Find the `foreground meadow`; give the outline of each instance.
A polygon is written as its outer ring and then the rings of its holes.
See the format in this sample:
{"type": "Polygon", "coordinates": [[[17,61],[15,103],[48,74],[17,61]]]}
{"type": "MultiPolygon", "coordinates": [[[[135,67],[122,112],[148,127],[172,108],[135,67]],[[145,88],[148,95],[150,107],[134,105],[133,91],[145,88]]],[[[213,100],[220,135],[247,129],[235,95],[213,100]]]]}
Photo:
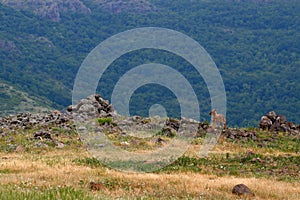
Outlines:
{"type": "Polygon", "coordinates": [[[33,137],[34,132],[38,129],[20,130],[7,134],[2,133],[0,140],[0,199],[246,199],[251,197],[245,196],[236,196],[231,192],[234,185],[242,183],[248,186],[255,194],[254,199],[300,199],[300,147],[299,136],[287,135],[283,133],[276,133],[262,132],[252,129],[257,132],[257,137],[261,140],[253,140],[249,138],[241,140],[233,140],[222,136],[212,152],[205,158],[196,157],[204,138],[195,138],[188,152],[171,165],[152,173],[131,173],[114,170],[104,166],[90,155],[78,137],[75,131],[62,130],[56,127],[51,127],[56,134],[52,134],[51,139],[46,137],[33,137]],[[97,187],[91,187],[90,182],[97,182],[97,187]]]}

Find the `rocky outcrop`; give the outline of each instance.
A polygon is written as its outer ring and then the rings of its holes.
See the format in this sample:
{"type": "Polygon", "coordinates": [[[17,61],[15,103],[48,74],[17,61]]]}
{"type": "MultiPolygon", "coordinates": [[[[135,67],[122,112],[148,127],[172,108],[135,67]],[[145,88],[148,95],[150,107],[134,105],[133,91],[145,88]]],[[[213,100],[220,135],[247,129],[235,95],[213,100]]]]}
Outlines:
{"type": "Polygon", "coordinates": [[[14,42],[13,42],[9,40],[0,40],[0,49],[2,49],[6,51],[10,51],[17,50],[17,48],[14,42]]]}
{"type": "Polygon", "coordinates": [[[196,132],[196,137],[201,137],[205,136],[207,132],[210,127],[208,122],[206,121],[204,122],[199,122],[198,129],[197,134],[196,132]]]}
{"type": "Polygon", "coordinates": [[[159,10],[147,0],[99,0],[98,1],[103,9],[115,14],[124,12],[137,13],[142,13],[155,12],[159,10]]]}
{"type": "Polygon", "coordinates": [[[79,0],[12,0],[10,1],[0,0],[1,3],[16,9],[25,10],[29,10],[33,12],[35,14],[41,17],[52,21],[56,21],[57,22],[61,20],[61,13],[68,12],[68,11],[88,14],[92,13],[90,9],[84,5],[84,3],[79,0]]]}
{"type": "Polygon", "coordinates": [[[91,95],[88,97],[79,101],[76,105],[70,105],[67,109],[68,112],[72,113],[72,114],[76,120],[80,121],[84,121],[93,118],[102,118],[111,117],[114,113],[114,111],[111,104],[106,100],[102,98],[99,94],[94,94],[96,95],[91,95]]]}
{"type": "MultiPolygon", "coordinates": [[[[92,95],[84,99],[80,100],[78,104],[69,106],[66,111],[61,111],[55,110],[50,112],[33,114],[34,113],[21,113],[4,117],[0,117],[0,137],[9,135],[10,133],[21,132],[20,129],[27,130],[34,130],[38,127],[38,130],[33,132],[32,139],[37,140],[35,146],[40,147],[46,147],[49,145],[44,141],[47,141],[54,145],[58,148],[62,148],[64,145],[63,143],[56,139],[55,134],[61,131],[66,132],[76,132],[74,121],[74,119],[78,119],[83,120],[90,119],[91,115],[93,119],[98,118],[103,118],[108,117],[113,115],[113,110],[111,104],[107,101],[101,98],[100,95],[92,95]]],[[[113,126],[111,130],[120,133],[119,129],[115,129],[118,128],[113,126]]],[[[76,127],[79,129],[82,127],[76,127]]]]}
{"type": "MultiPolygon", "coordinates": [[[[74,12],[86,14],[89,14],[93,11],[89,8],[80,0],[12,0],[8,1],[4,0],[0,0],[0,4],[1,3],[16,9],[23,10],[31,11],[35,14],[45,19],[57,22],[61,21],[61,14],[68,12],[74,12]]],[[[107,11],[111,13],[116,14],[124,12],[133,13],[141,13],[156,12],[159,10],[147,0],[93,0],[92,3],[97,4],[105,11],[107,11]]]]}
{"type": "MultiPolygon", "coordinates": [[[[114,110],[112,106],[108,101],[104,99],[98,94],[95,94],[81,100],[75,105],[68,106],[67,110],[62,112],[58,111],[54,111],[36,114],[28,113],[21,113],[0,118],[0,135],[9,133],[19,129],[29,129],[35,127],[42,127],[43,129],[34,133],[34,138],[39,139],[51,139],[51,135],[48,130],[53,126],[71,130],[75,130],[74,120],[80,123],[90,120],[94,121],[98,118],[98,124],[97,128],[100,130],[108,130],[110,134],[127,134],[124,132],[134,132],[135,135],[136,130],[157,130],[159,135],[170,137],[174,137],[178,131],[183,131],[179,128],[185,124],[196,124],[195,135],[197,137],[202,137],[208,133],[214,133],[214,128],[207,122],[199,122],[187,119],[178,120],[169,118],[152,117],[146,118],[138,116],[133,116],[127,117],[118,115],[114,110]]],[[[287,132],[300,135],[300,125],[296,126],[293,122],[287,122],[286,117],[275,113],[273,110],[261,118],[260,127],[265,130],[287,132]]],[[[222,135],[227,138],[233,140],[247,140],[249,139],[260,142],[259,145],[263,146],[265,142],[272,142],[275,138],[268,138],[263,140],[257,137],[257,134],[255,130],[251,130],[234,128],[227,128],[222,131],[222,135]]],[[[86,127],[78,127],[78,131],[86,127]]]]}
{"type": "Polygon", "coordinates": [[[259,128],[263,130],[267,130],[281,132],[287,132],[295,134],[300,134],[300,125],[297,125],[292,122],[288,122],[285,116],[278,114],[277,115],[275,111],[270,111],[270,112],[263,116],[262,116],[259,124],[259,128]]]}

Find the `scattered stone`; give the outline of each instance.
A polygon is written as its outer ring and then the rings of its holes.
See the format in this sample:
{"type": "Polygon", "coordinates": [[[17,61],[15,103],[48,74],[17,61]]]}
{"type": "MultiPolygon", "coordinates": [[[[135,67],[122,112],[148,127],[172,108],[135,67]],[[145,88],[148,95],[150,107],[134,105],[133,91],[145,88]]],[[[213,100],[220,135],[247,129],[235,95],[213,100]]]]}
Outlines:
{"type": "Polygon", "coordinates": [[[246,185],[242,184],[237,184],[239,185],[235,185],[232,190],[232,193],[237,195],[239,196],[244,195],[248,195],[255,196],[255,195],[246,185]]]}
{"type": "Polygon", "coordinates": [[[166,141],[160,137],[159,137],[155,139],[154,142],[160,144],[166,143],[166,141]]]}
{"type": "Polygon", "coordinates": [[[50,147],[46,144],[42,142],[37,142],[33,145],[36,147],[43,148],[47,148],[50,147]]]}
{"type": "Polygon", "coordinates": [[[105,185],[102,183],[96,183],[92,181],[91,183],[90,181],[90,189],[95,191],[99,191],[105,189],[105,185]]]}
{"type": "Polygon", "coordinates": [[[126,142],[121,142],[120,145],[123,146],[130,146],[130,143],[125,141],[126,142]]]}
{"type": "Polygon", "coordinates": [[[6,141],[7,143],[11,143],[14,142],[15,138],[14,140],[14,137],[9,137],[6,141]]]}
{"type": "Polygon", "coordinates": [[[178,131],[180,126],[180,121],[179,121],[175,119],[169,118],[168,120],[167,118],[166,125],[166,126],[170,127],[176,131],[178,131]]]}
{"type": "Polygon", "coordinates": [[[61,149],[65,147],[64,143],[60,142],[57,142],[56,147],[56,148],[61,149]]]}
{"type": "Polygon", "coordinates": [[[257,146],[261,148],[266,147],[266,144],[264,143],[258,143],[257,146]]]}
{"type": "Polygon", "coordinates": [[[205,131],[209,128],[209,123],[207,122],[200,122],[199,125],[198,129],[201,129],[205,131]]]}
{"type": "Polygon", "coordinates": [[[74,118],[73,117],[70,113],[62,113],[59,111],[51,111],[53,112],[43,113],[34,114],[28,113],[19,113],[16,115],[5,117],[0,118],[0,127],[3,129],[11,130],[12,131],[15,129],[26,129],[35,126],[42,126],[44,127],[49,125],[53,125],[55,124],[57,126],[69,128],[70,121],[74,118]]]}
{"type": "MultiPolygon", "coordinates": [[[[151,117],[152,118],[145,118],[138,116],[126,117],[120,116],[114,111],[112,106],[109,101],[105,100],[99,94],[95,94],[81,100],[75,105],[69,105],[66,111],[61,111],[55,110],[50,112],[34,114],[30,113],[21,113],[14,115],[4,117],[0,117],[0,137],[5,137],[5,141],[8,143],[14,143],[14,138],[10,137],[10,133],[15,133],[20,129],[25,129],[33,127],[40,127],[39,131],[34,133],[33,137],[42,141],[46,139],[51,141],[59,148],[63,148],[64,144],[53,139],[55,135],[61,130],[75,131],[74,118],[80,122],[86,122],[87,119],[93,119],[95,124],[95,132],[102,132],[110,134],[121,135],[125,136],[132,131],[132,127],[134,127],[138,130],[154,130],[160,133],[160,136],[174,137],[182,126],[189,123],[196,124],[197,127],[195,129],[196,137],[200,137],[204,136],[208,133],[219,134],[209,124],[208,122],[202,122],[190,121],[190,119],[183,119],[179,120],[171,118],[167,119],[151,117]],[[109,118],[114,120],[112,122],[101,125],[94,120],[96,118],[109,118]]],[[[264,130],[287,132],[291,135],[297,134],[300,138],[300,126],[292,122],[288,122],[285,116],[276,113],[272,111],[261,117],[259,127],[264,130]]],[[[268,142],[272,142],[274,138],[261,139],[257,138],[256,131],[233,128],[228,128],[222,131],[222,135],[229,139],[236,140],[250,139],[258,141],[258,147],[264,147],[268,142]]],[[[84,132],[88,130],[86,125],[80,125],[77,130],[84,132]]],[[[167,142],[160,138],[155,138],[152,140],[156,143],[164,143],[167,142]]],[[[122,146],[129,146],[129,144],[123,143],[122,146]]],[[[16,150],[15,146],[12,151],[16,150]]],[[[132,145],[132,141],[130,141],[130,145],[132,145]]]]}
{"type": "Polygon", "coordinates": [[[196,137],[201,137],[205,136],[209,128],[210,127],[208,122],[200,122],[198,126],[198,130],[196,134],[196,137]]]}
{"type": "Polygon", "coordinates": [[[84,131],[88,129],[84,126],[81,126],[77,129],[80,131],[84,131]]]}
{"type": "Polygon", "coordinates": [[[275,132],[286,132],[294,134],[299,134],[300,130],[300,125],[296,125],[292,122],[288,122],[285,116],[278,114],[277,115],[275,111],[270,111],[270,112],[263,116],[262,116],[259,124],[259,128],[263,130],[269,130],[275,132]]]}
{"type": "Polygon", "coordinates": [[[15,152],[20,153],[26,152],[24,151],[26,150],[25,147],[23,145],[18,145],[16,148],[15,152]]]}
{"type": "Polygon", "coordinates": [[[245,152],[245,157],[248,158],[254,156],[255,154],[253,151],[249,150],[247,150],[246,154],[245,152]]]}
{"type": "Polygon", "coordinates": [[[48,139],[52,140],[51,134],[47,132],[43,131],[39,131],[34,134],[34,138],[42,140],[44,139],[48,139]]]}
{"type": "Polygon", "coordinates": [[[232,140],[237,139],[245,139],[249,138],[253,140],[256,140],[257,136],[256,137],[256,133],[255,131],[239,129],[235,128],[233,129],[227,129],[223,130],[222,134],[226,137],[232,139],[232,140]]]}
{"type": "Polygon", "coordinates": [[[176,131],[170,127],[164,127],[162,131],[163,135],[167,136],[168,137],[174,137],[176,135],[176,131]]]}

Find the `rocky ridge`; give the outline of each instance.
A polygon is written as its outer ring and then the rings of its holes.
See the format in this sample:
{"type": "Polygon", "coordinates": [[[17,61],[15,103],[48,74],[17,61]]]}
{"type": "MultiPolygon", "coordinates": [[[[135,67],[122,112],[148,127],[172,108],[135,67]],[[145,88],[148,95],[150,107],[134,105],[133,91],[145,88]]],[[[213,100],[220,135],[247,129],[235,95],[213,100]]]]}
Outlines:
{"type": "Polygon", "coordinates": [[[122,0],[99,0],[95,2],[101,3],[100,4],[103,9],[115,14],[124,12],[135,13],[140,13],[157,12],[158,10],[157,8],[148,1],[146,0],[126,0],[128,1],[122,0]]]}
{"type": "MultiPolygon", "coordinates": [[[[0,3],[15,9],[21,10],[32,11],[36,15],[44,19],[52,21],[59,22],[61,18],[62,13],[71,12],[75,12],[85,14],[92,14],[92,9],[87,6],[83,1],[79,0],[9,0],[11,1],[4,0],[0,0],[0,3]]],[[[107,11],[111,13],[116,14],[124,12],[135,13],[142,13],[155,12],[159,10],[147,0],[91,0],[92,3],[101,6],[102,10],[107,11]]]]}
{"type": "MultiPolygon", "coordinates": [[[[111,122],[110,118],[118,116],[114,111],[112,105],[107,100],[103,99],[100,95],[96,94],[81,100],[75,105],[70,105],[66,111],[59,111],[55,110],[50,112],[34,114],[30,113],[21,113],[0,118],[0,136],[6,135],[19,129],[29,129],[35,127],[40,127],[40,131],[34,133],[34,138],[51,138],[51,131],[49,131],[52,126],[63,128],[63,129],[75,131],[74,120],[85,122],[84,121],[92,118],[104,119],[99,121],[99,125],[104,129],[108,129],[114,133],[121,134],[125,134],[121,128],[135,126],[139,126],[142,128],[149,128],[149,126],[154,126],[156,122],[149,118],[145,118],[137,116],[132,116],[122,120],[123,124],[119,123],[119,127],[113,124],[117,121],[111,122]]],[[[285,117],[281,115],[277,115],[273,110],[266,115],[262,117],[259,127],[264,130],[268,130],[274,132],[287,132],[294,135],[300,135],[300,126],[290,122],[287,122],[285,117]]],[[[227,128],[222,131],[223,136],[232,140],[239,140],[250,139],[264,143],[258,138],[255,130],[251,130],[234,128],[227,128]]],[[[160,134],[168,137],[173,137],[179,129],[179,121],[172,119],[168,119],[161,124],[161,120],[159,125],[162,129],[160,134]]],[[[197,133],[195,133],[195,137],[201,137],[205,136],[207,132],[214,132],[213,129],[208,122],[199,122],[197,133]]],[[[182,123],[190,123],[186,118],[182,123]]]]}
{"type": "Polygon", "coordinates": [[[61,20],[61,14],[68,11],[88,14],[92,13],[90,9],[84,5],[84,3],[79,0],[10,0],[12,1],[1,0],[0,3],[6,5],[15,9],[23,10],[27,10],[31,11],[38,16],[52,21],[56,21],[57,22],[61,20]]]}

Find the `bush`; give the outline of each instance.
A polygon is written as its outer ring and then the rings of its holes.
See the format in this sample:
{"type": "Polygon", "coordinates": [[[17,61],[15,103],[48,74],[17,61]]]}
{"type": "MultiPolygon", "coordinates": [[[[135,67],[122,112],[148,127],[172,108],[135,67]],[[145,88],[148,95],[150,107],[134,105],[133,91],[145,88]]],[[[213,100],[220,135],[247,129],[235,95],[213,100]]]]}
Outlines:
{"type": "Polygon", "coordinates": [[[111,124],[112,122],[112,118],[108,117],[109,118],[98,118],[97,120],[100,126],[104,125],[105,124],[111,124]]]}

